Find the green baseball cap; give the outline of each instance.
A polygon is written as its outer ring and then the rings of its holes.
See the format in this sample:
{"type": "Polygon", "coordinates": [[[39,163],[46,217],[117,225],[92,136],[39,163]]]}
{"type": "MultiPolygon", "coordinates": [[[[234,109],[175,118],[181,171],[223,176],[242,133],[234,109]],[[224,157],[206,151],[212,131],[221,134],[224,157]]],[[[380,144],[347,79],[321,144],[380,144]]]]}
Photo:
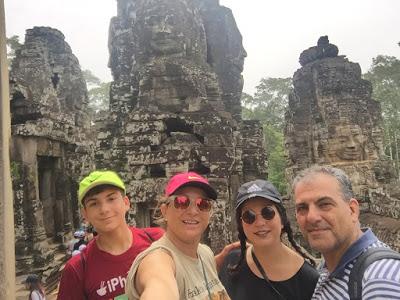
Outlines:
{"type": "Polygon", "coordinates": [[[87,193],[92,189],[97,186],[102,185],[111,185],[121,189],[125,192],[126,191],[124,183],[121,179],[115,172],[111,171],[93,171],[79,183],[78,198],[79,204],[83,206],[82,201],[87,193]]]}

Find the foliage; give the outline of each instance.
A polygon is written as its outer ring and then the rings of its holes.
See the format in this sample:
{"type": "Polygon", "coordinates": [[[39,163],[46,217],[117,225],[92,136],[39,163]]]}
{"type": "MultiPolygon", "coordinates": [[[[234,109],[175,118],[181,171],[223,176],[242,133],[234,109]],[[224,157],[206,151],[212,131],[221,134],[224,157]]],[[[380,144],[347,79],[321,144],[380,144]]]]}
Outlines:
{"type": "Polygon", "coordinates": [[[16,52],[22,45],[19,41],[19,36],[15,35],[11,36],[13,37],[7,38],[6,37],[7,53],[8,65],[11,66],[11,63],[14,58],[15,58],[16,52]]]}
{"type": "Polygon", "coordinates": [[[89,106],[97,112],[100,111],[107,110],[109,106],[109,98],[110,86],[111,82],[101,82],[98,86],[93,88],[88,91],[89,97],[89,106]]]}
{"type": "Polygon", "coordinates": [[[370,81],[373,87],[373,98],[380,101],[382,109],[383,123],[385,131],[385,139],[384,146],[385,152],[395,163],[396,168],[398,175],[400,172],[400,105],[400,60],[392,56],[380,55],[374,58],[370,69],[364,76],[364,78],[370,81]]]}
{"type": "Polygon", "coordinates": [[[275,185],[282,195],[286,194],[287,190],[287,182],[285,177],[286,159],[284,153],[284,136],[283,131],[279,131],[274,128],[270,125],[264,124],[263,128],[269,155],[268,158],[268,166],[269,180],[275,185]]]}
{"type": "Polygon", "coordinates": [[[109,105],[109,98],[110,86],[111,82],[103,82],[89,70],[83,70],[82,73],[88,86],[89,106],[91,108],[96,112],[107,110],[109,105]]]}
{"type": "Polygon", "coordinates": [[[96,76],[89,70],[87,69],[82,71],[82,74],[85,79],[87,84],[90,85],[99,85],[101,84],[101,80],[96,76]]]}
{"type": "Polygon", "coordinates": [[[10,164],[10,166],[11,176],[13,180],[19,180],[21,177],[21,166],[19,162],[15,161],[11,161],[10,164]]]}
{"type": "Polygon", "coordinates": [[[256,92],[254,96],[244,93],[242,95],[242,115],[243,119],[253,119],[260,120],[263,126],[267,153],[268,153],[269,179],[279,190],[282,194],[286,194],[287,183],[284,174],[285,169],[284,142],[283,134],[284,122],[284,113],[288,104],[288,95],[292,88],[292,83],[291,78],[262,78],[260,83],[256,88],[256,92]]]}

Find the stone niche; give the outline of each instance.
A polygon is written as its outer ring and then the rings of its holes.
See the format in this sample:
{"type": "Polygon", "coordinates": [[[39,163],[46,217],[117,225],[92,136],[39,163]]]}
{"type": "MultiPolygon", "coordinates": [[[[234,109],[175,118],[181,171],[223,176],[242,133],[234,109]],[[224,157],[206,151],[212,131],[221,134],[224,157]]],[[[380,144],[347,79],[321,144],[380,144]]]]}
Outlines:
{"type": "Polygon", "coordinates": [[[266,174],[266,164],[262,130],[258,122],[241,121],[240,96],[243,84],[242,79],[243,60],[246,54],[242,45],[242,39],[230,10],[219,5],[217,1],[161,0],[118,0],[118,15],[111,20],[109,35],[110,66],[114,80],[111,85],[110,110],[98,118],[96,125],[99,133],[96,148],[96,162],[98,167],[115,169],[126,183],[134,208],[129,217],[130,221],[140,226],[149,226],[153,224],[152,213],[158,197],[163,194],[163,189],[169,177],[180,171],[194,170],[207,177],[219,192],[219,200],[215,205],[213,219],[204,240],[216,251],[233,239],[233,199],[241,182],[255,178],[264,178],[266,174]]]}
{"type": "Polygon", "coordinates": [[[65,256],[57,253],[65,254],[64,244],[71,235],[72,231],[80,225],[78,212],[77,193],[78,180],[92,168],[94,140],[90,133],[90,123],[87,104],[88,99],[86,85],[77,59],[73,54],[60,31],[47,27],[36,27],[27,30],[24,44],[17,52],[10,71],[10,97],[12,132],[11,149],[11,166],[14,196],[16,254],[16,264],[17,274],[32,272],[42,273],[46,279],[63,261],[56,261],[59,256],[62,260],[65,256]]]}
{"type": "MultiPolygon", "coordinates": [[[[301,68],[295,72],[293,79],[294,91],[289,97],[289,107],[286,113],[285,141],[288,161],[286,172],[290,183],[299,171],[314,164],[329,165],[343,169],[350,176],[356,197],[360,202],[363,213],[363,224],[374,226],[375,219],[382,217],[392,218],[393,222],[385,221],[385,224],[395,224],[398,220],[400,212],[400,199],[398,189],[399,183],[396,178],[392,163],[383,154],[383,138],[381,111],[379,102],[371,98],[372,88],[371,83],[361,78],[361,70],[359,64],[351,62],[342,55],[338,56],[338,48],[334,45],[329,43],[328,37],[320,37],[317,45],[302,52],[300,56],[301,68]]],[[[391,235],[383,234],[382,239],[398,250],[400,246],[398,240],[389,239],[391,235]]],[[[381,225],[378,232],[384,232],[381,225]]]]}

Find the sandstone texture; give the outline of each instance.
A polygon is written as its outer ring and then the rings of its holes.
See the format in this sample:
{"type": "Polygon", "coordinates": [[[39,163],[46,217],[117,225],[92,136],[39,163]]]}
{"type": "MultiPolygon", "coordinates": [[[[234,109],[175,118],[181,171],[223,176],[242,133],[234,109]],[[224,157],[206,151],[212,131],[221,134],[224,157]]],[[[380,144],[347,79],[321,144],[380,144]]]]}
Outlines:
{"type": "MultiPolygon", "coordinates": [[[[293,77],[294,92],[289,96],[289,107],[286,115],[285,140],[288,162],[286,172],[290,183],[299,171],[314,164],[329,165],[343,169],[351,178],[356,198],[360,201],[362,212],[368,214],[362,218],[363,224],[375,227],[374,222],[382,217],[391,218],[398,222],[400,210],[399,183],[396,178],[392,163],[383,154],[383,138],[381,111],[379,102],[371,98],[372,88],[371,83],[361,78],[361,70],[359,64],[351,62],[344,56],[339,56],[336,45],[330,44],[327,37],[320,37],[317,46],[305,50],[300,57],[302,68],[296,71],[293,77]]],[[[391,238],[391,234],[381,234],[382,239],[395,248],[399,249],[398,239],[391,238]]],[[[378,235],[384,231],[380,225],[378,235]]]]}

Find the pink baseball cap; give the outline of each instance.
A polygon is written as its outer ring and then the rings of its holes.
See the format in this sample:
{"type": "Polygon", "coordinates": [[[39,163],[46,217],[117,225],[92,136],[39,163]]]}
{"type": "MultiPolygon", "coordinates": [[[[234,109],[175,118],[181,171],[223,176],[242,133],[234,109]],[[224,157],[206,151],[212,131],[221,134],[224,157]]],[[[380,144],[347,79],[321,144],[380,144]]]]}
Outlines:
{"type": "Polygon", "coordinates": [[[199,187],[205,191],[207,195],[210,199],[216,200],[218,195],[216,191],[209,183],[207,179],[194,172],[185,172],[183,173],[179,173],[173,176],[169,181],[165,189],[166,196],[172,195],[180,188],[187,186],[199,187]]]}

